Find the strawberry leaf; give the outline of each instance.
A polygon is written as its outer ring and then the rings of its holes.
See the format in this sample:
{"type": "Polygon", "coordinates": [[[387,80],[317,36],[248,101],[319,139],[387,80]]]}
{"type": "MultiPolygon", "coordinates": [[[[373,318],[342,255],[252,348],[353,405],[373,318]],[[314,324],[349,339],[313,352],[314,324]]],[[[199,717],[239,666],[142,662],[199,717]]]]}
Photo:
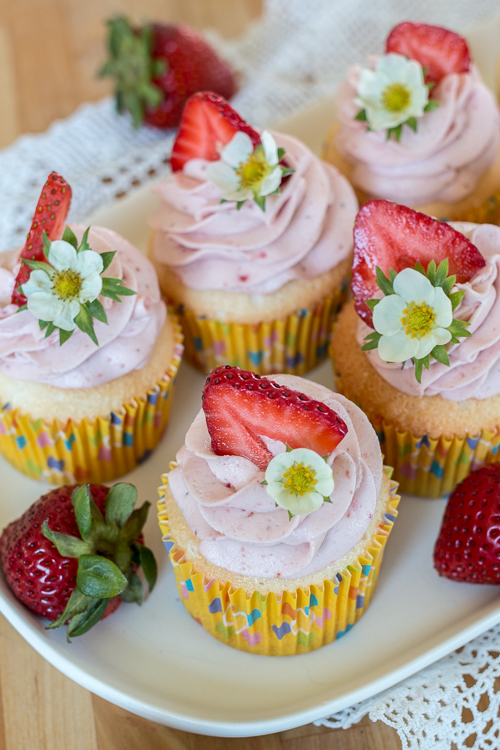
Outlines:
{"type": "Polygon", "coordinates": [[[98,320],[104,324],[108,324],[108,320],[106,312],[101,302],[97,298],[91,302],[87,302],[87,307],[91,315],[98,320]]]}
{"type": "Polygon", "coordinates": [[[158,570],[155,558],[151,550],[142,544],[136,543],[139,548],[140,556],[140,563],[149,588],[149,592],[152,591],[156,583],[158,570]]]}
{"type": "Polygon", "coordinates": [[[76,251],[78,248],[78,241],[76,236],[70,227],[66,225],[62,238],[62,240],[72,245],[76,251]]]}
{"type": "Polygon", "coordinates": [[[134,485],[126,483],[118,483],[111,488],[106,499],[105,514],[105,519],[107,524],[114,524],[120,528],[122,528],[131,515],[137,500],[137,490],[134,485]]]}
{"type": "Polygon", "coordinates": [[[66,635],[69,643],[71,640],[71,636],[76,637],[82,635],[92,628],[103,616],[107,608],[109,602],[109,598],[103,599],[92,599],[85,610],[81,613],[74,615],[67,628],[66,635]]]}
{"type": "Polygon", "coordinates": [[[88,335],[94,343],[98,346],[98,341],[95,333],[92,316],[88,308],[87,304],[80,305],[80,310],[78,314],[74,320],[75,323],[82,332],[88,335]]]}
{"type": "Polygon", "coordinates": [[[86,539],[92,527],[91,496],[89,484],[77,487],[73,492],[71,497],[75,513],[75,516],[82,539],[86,539]]]}
{"type": "Polygon", "coordinates": [[[128,578],[128,587],[120,594],[120,598],[124,601],[130,603],[136,603],[141,605],[143,600],[143,588],[141,580],[134,571],[130,571],[128,578]]]}
{"type": "Polygon", "coordinates": [[[103,272],[107,270],[116,254],[116,251],[109,251],[101,253],[100,254],[103,261],[103,272]]]}
{"type": "Polygon", "coordinates": [[[110,598],[120,594],[126,587],[128,582],[126,578],[114,562],[104,557],[97,555],[85,554],[80,557],[78,566],[77,577],[77,586],[81,593],[91,597],[100,598],[110,598]]]}
{"type": "Polygon", "coordinates": [[[62,346],[72,335],[74,331],[68,331],[63,329],[59,329],[59,345],[62,346]]]}
{"type": "Polygon", "coordinates": [[[83,540],[69,535],[51,531],[46,520],[44,520],[42,526],[42,532],[45,537],[54,544],[60,555],[64,557],[74,558],[78,558],[82,555],[88,555],[89,551],[91,551],[91,546],[83,540]]]}
{"type": "Polygon", "coordinates": [[[121,538],[125,541],[129,543],[136,539],[139,535],[146,521],[150,504],[147,500],[140,508],[134,510],[122,528],[121,538]]]}
{"type": "Polygon", "coordinates": [[[434,359],[446,366],[450,365],[448,353],[443,345],[436,345],[432,350],[430,354],[434,357],[434,359]]]}

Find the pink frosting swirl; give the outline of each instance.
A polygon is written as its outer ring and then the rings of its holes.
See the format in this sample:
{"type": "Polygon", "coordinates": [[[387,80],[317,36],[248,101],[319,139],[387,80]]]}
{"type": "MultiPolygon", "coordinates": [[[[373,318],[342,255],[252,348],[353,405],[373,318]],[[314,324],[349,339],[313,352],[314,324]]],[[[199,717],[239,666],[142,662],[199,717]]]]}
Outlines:
{"type": "MultiPolygon", "coordinates": [[[[461,401],[469,398],[484,399],[500,393],[500,227],[486,224],[476,225],[471,223],[455,222],[452,226],[466,236],[475,245],[486,260],[486,265],[468,282],[456,285],[455,290],[464,290],[465,294],[453,317],[470,322],[469,330],[472,336],[450,346],[448,351],[450,363],[448,367],[432,359],[429,370],[424,368],[421,385],[416,381],[413,365],[408,360],[402,369],[400,364],[390,364],[381,359],[376,349],[365,353],[381,377],[401,392],[414,396],[428,396],[437,395],[453,401],[461,401]]],[[[366,335],[373,331],[360,318],[357,330],[357,340],[361,347],[366,335]]]]}
{"type": "MultiPolygon", "coordinates": [[[[386,140],[386,131],[367,131],[366,126],[354,119],[360,107],[354,103],[361,66],[354,66],[348,70],[348,79],[340,86],[337,96],[337,109],[340,126],[337,136],[337,148],[344,158],[354,164],[352,182],[373,197],[389,199],[415,207],[433,201],[457,202],[471,193],[486,170],[495,162],[498,146],[500,117],[494,96],[482,81],[474,65],[469,73],[446,75],[433,91],[433,96],[441,105],[419,119],[416,134],[408,127],[403,127],[400,141],[386,140]]],[[[372,63],[378,58],[369,58],[372,63]]]]}
{"type": "Polygon", "coordinates": [[[356,198],[350,184],[336,169],[317,158],[304,144],[289,136],[273,133],[278,146],[286,149],[286,161],[296,172],[284,181],[279,194],[267,197],[265,213],[252,201],[247,201],[238,212],[234,202],[220,203],[220,190],[206,179],[207,161],[196,159],[187,162],[182,172],[176,172],[156,189],[163,201],[150,220],[152,228],[156,230],[154,249],[156,259],[171,268],[185,285],[194,289],[222,290],[247,293],[271,293],[293,279],[307,279],[319,276],[332,268],[349,255],[352,249],[352,227],[358,206],[356,198]]]}
{"type": "MultiPolygon", "coordinates": [[[[100,253],[115,250],[117,254],[104,275],[122,279],[126,286],[137,292],[135,296],[125,296],[120,303],[101,297],[108,319],[108,325],[93,321],[99,346],[95,345],[88,336],[77,329],[66,343],[60,347],[58,331],[45,338],[36,318],[27,310],[20,312],[10,301],[20,263],[20,249],[4,254],[0,271],[0,371],[12,378],[50,384],[62,388],[83,388],[101,385],[142,367],[148,362],[166,318],[166,309],[161,297],[156,274],[152,265],[145,255],[115,232],[101,227],[92,227],[89,234],[89,244],[92,250],[100,253]]],[[[85,227],[72,225],[78,240],[82,238],[85,227]]]]}
{"type": "MultiPolygon", "coordinates": [[[[348,433],[327,459],[332,468],[335,484],[330,503],[325,503],[315,512],[289,520],[287,511],[276,506],[262,484],[264,473],[248,459],[232,456],[217,456],[213,452],[204,414],[201,410],[187,433],[185,443],[176,458],[180,465],[169,473],[169,487],[190,528],[200,540],[200,552],[209,561],[229,571],[248,576],[293,578],[314,573],[340,558],[352,549],[363,536],[373,515],[382,482],[382,459],[378,439],[366,416],[352,402],[320,385],[290,375],[278,375],[274,380],[324,403],[339,414],[348,426],[348,433]]],[[[285,451],[285,444],[265,437],[265,419],[262,436],[274,456],[285,451]]]]}

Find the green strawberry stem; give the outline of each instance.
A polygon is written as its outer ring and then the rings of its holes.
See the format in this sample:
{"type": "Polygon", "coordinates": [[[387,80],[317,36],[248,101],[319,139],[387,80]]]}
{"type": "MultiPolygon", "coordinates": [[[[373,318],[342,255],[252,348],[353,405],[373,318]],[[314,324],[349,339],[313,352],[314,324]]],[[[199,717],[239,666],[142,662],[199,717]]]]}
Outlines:
{"type": "Polygon", "coordinates": [[[141,566],[150,592],[154,587],[157,576],[157,566],[153,553],[137,540],[146,521],[150,504],[146,502],[138,508],[134,509],[137,497],[137,490],[132,484],[118,483],[111,488],[106,499],[104,519],[91,495],[89,485],[77,486],[72,495],[72,502],[81,539],[51,530],[45,520],[42,526],[42,534],[53,543],[62,557],[78,558],[78,565],[76,585],[62,615],[49,625],[47,629],[57,628],[67,623],[67,639],[87,632],[104,614],[111,599],[118,596],[124,601],[141,604],[143,599],[143,585],[135,571],[141,566]]]}

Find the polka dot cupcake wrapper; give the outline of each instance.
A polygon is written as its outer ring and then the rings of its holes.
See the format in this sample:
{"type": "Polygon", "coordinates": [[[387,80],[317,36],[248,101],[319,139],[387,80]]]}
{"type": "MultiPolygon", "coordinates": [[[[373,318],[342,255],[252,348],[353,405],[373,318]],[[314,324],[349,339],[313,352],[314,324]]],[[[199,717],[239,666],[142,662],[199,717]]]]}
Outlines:
{"type": "MultiPolygon", "coordinates": [[[[426,435],[416,436],[408,431],[402,431],[381,418],[371,422],[378,435],[385,461],[394,468],[393,478],[398,482],[401,492],[429,498],[438,498],[449,495],[457,485],[474,470],[486,464],[500,461],[500,426],[496,431],[482,430],[479,434],[448,438],[443,436],[434,439],[426,435]]],[[[341,378],[335,373],[336,390],[355,402],[344,387],[341,378]]]]}
{"type": "Polygon", "coordinates": [[[276,372],[301,375],[316,366],[327,356],[333,322],[341,306],[345,301],[348,287],[346,282],[341,288],[334,290],[332,294],[312,309],[303,309],[285,318],[268,323],[251,324],[221,323],[203,316],[198,316],[182,304],[177,310],[185,335],[185,356],[195,367],[206,372],[226,363],[264,375],[276,372]]]}
{"type": "MultiPolygon", "coordinates": [[[[339,638],[349,631],[366,610],[376,585],[386,543],[396,518],[399,499],[396,482],[392,481],[383,520],[371,538],[367,540],[363,554],[359,555],[357,564],[348,566],[332,580],[325,580],[322,586],[315,586],[264,596],[257,592],[247,595],[243,589],[235,589],[229,584],[223,584],[216,579],[208,580],[194,570],[192,563],[183,561],[185,554],[170,535],[164,499],[166,486],[159,489],[158,517],[164,544],[173,566],[181,599],[190,615],[218,640],[240,650],[262,655],[281,656],[305,653],[321,647],[339,638]]],[[[167,486],[167,474],[161,479],[167,486]]],[[[391,470],[386,467],[389,477],[391,470]]]]}
{"type": "Polygon", "coordinates": [[[48,424],[41,419],[34,420],[28,415],[4,405],[0,412],[0,450],[10,463],[29,477],[56,485],[79,483],[99,483],[113,480],[127,473],[147,459],[157,444],[165,428],[169,416],[175,379],[183,351],[182,336],[178,322],[174,321],[174,352],[172,361],[163,378],[142,396],[123,406],[121,410],[93,420],[69,421],[65,425],[57,421],[48,424]]]}

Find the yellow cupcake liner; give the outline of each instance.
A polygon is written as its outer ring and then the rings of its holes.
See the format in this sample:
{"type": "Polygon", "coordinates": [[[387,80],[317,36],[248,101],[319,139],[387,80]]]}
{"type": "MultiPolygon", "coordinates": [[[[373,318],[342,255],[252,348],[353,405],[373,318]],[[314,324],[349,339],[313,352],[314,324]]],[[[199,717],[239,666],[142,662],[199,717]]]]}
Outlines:
{"type": "MultiPolygon", "coordinates": [[[[377,433],[384,459],[394,470],[393,478],[398,482],[401,492],[429,498],[438,498],[449,495],[458,484],[473,471],[483,465],[500,461],[500,427],[496,430],[482,430],[479,434],[448,438],[444,436],[433,438],[427,435],[414,436],[410,431],[401,430],[381,417],[370,421],[377,433]]],[[[363,410],[362,405],[351,396],[337,373],[335,373],[336,390],[355,402],[363,410]]]]}
{"type": "Polygon", "coordinates": [[[267,323],[251,324],[222,323],[204,316],[197,315],[182,303],[176,310],[181,322],[185,338],[185,357],[198,369],[208,372],[219,366],[227,364],[250,370],[262,375],[278,372],[299,375],[308,371],[324,360],[327,355],[333,322],[340,308],[346,299],[348,290],[348,278],[340,288],[333,290],[331,294],[311,309],[303,308],[284,318],[267,323]]]}
{"type": "MultiPolygon", "coordinates": [[[[169,475],[162,475],[164,486],[159,489],[158,518],[165,545],[175,572],[180,597],[190,615],[218,640],[232,647],[251,653],[272,656],[283,656],[305,653],[321,647],[339,638],[349,631],[362,615],[370,602],[377,581],[386,542],[393,527],[400,498],[396,493],[397,483],[392,480],[383,519],[359,556],[356,564],[349,565],[332,580],[325,580],[322,585],[263,595],[256,591],[249,595],[241,588],[236,589],[229,583],[223,584],[216,579],[206,580],[202,574],[195,571],[192,563],[184,561],[184,552],[170,535],[164,498],[169,475]]],[[[389,477],[392,469],[384,467],[389,477]]]]}
{"type": "Polygon", "coordinates": [[[127,473],[147,459],[157,444],[167,424],[171,406],[174,383],[183,352],[182,335],[178,322],[174,319],[174,348],[172,360],[162,379],[143,395],[124,405],[120,410],[92,420],[69,421],[65,424],[55,420],[49,424],[41,419],[34,420],[28,415],[4,405],[0,412],[0,451],[18,470],[32,478],[56,485],[79,483],[99,483],[113,480],[127,473]]]}

